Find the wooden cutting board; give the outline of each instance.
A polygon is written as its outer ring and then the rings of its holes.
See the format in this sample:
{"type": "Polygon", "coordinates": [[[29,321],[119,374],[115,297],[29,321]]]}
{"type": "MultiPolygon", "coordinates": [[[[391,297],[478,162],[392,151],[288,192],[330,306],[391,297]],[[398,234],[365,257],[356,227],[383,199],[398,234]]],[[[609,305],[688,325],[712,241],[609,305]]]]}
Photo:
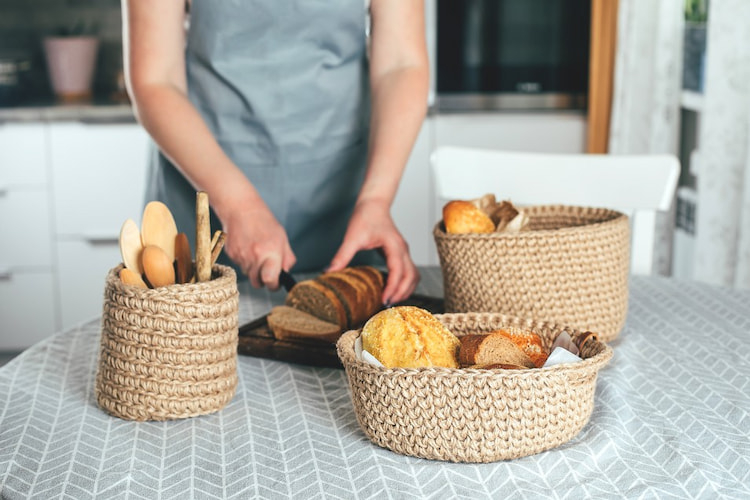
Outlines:
{"type": "MultiPolygon", "coordinates": [[[[330,342],[301,339],[295,341],[288,339],[284,340],[276,339],[267,322],[267,314],[239,327],[238,354],[299,364],[322,367],[343,368],[337,354],[335,344],[330,342]]],[[[411,305],[423,308],[435,314],[444,313],[444,302],[442,298],[415,294],[408,299],[395,305],[411,305]]]]}

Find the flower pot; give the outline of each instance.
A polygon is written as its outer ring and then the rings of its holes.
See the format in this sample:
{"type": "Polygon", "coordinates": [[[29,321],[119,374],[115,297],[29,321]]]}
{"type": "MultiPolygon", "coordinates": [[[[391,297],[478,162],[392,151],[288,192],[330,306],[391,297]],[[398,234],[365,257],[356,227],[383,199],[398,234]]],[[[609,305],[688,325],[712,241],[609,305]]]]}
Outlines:
{"type": "Polygon", "coordinates": [[[92,94],[92,84],[99,42],[96,37],[86,36],[76,36],[74,37],[46,37],[43,42],[52,90],[57,97],[65,101],[76,101],[90,99],[92,94]]]}

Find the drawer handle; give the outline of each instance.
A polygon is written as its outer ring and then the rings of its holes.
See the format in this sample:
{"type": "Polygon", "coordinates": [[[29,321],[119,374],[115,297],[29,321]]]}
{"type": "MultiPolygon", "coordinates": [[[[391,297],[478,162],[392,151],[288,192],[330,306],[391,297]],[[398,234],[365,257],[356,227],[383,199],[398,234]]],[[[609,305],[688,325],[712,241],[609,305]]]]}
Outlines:
{"type": "Polygon", "coordinates": [[[84,240],[93,245],[110,245],[119,243],[119,237],[108,234],[89,233],[85,233],[81,235],[84,240]]]}
{"type": "Polygon", "coordinates": [[[0,196],[4,196],[9,190],[8,186],[0,184],[0,196]]]}
{"type": "Polygon", "coordinates": [[[12,277],[12,272],[10,268],[0,268],[0,280],[10,280],[12,277]]]}

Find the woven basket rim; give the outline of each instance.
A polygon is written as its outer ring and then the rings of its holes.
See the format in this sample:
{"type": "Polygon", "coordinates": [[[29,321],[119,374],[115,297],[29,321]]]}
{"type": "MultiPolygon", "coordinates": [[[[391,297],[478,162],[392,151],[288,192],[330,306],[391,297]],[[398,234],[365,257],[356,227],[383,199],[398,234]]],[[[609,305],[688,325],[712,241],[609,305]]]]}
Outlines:
{"type": "Polygon", "coordinates": [[[166,297],[181,293],[189,289],[196,291],[202,289],[209,289],[222,288],[228,285],[227,281],[236,282],[236,272],[232,267],[220,264],[213,264],[211,277],[210,281],[191,283],[175,284],[153,288],[141,288],[136,286],[123,283],[119,277],[119,273],[125,266],[122,262],[107,272],[106,281],[111,284],[118,293],[126,292],[138,294],[145,298],[153,298],[166,297]]]}
{"type": "Polygon", "coordinates": [[[520,207],[536,213],[551,213],[556,212],[566,214],[601,214],[610,216],[602,220],[581,225],[551,229],[539,229],[515,232],[467,233],[454,234],[445,232],[444,221],[440,220],[434,225],[433,232],[434,236],[449,239],[479,239],[512,238],[535,238],[548,235],[562,235],[583,230],[589,231],[616,224],[620,224],[623,220],[627,221],[629,217],[624,213],[610,208],[555,204],[549,205],[531,205],[520,207]]]}
{"type": "MultiPolygon", "coordinates": [[[[345,331],[337,342],[337,352],[344,367],[355,366],[361,371],[367,374],[383,375],[418,376],[439,375],[461,377],[484,376],[521,378],[534,378],[548,374],[559,373],[571,374],[598,371],[607,364],[614,354],[613,350],[607,343],[594,339],[595,345],[599,345],[600,352],[579,362],[558,364],[547,367],[522,370],[454,368],[440,367],[412,368],[387,368],[378,366],[357,359],[354,350],[354,342],[361,333],[361,329],[345,331]]],[[[464,317],[472,316],[490,321],[498,320],[509,325],[515,322],[526,322],[534,326],[542,326],[554,330],[564,330],[573,335],[581,333],[578,329],[572,328],[556,323],[530,320],[506,315],[499,313],[488,312],[486,313],[457,313],[435,314],[436,319],[464,317]]]]}

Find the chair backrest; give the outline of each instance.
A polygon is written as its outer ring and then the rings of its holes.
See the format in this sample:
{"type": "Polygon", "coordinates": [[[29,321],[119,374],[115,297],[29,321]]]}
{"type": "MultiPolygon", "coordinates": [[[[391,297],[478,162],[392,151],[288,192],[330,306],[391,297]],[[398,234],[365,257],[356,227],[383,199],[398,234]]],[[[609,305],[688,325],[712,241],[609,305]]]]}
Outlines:
{"type": "Polygon", "coordinates": [[[515,152],[446,146],[437,148],[430,157],[435,191],[435,209],[440,210],[447,201],[454,199],[473,199],[492,192],[498,200],[507,199],[518,205],[538,205],[563,204],[615,209],[631,217],[631,274],[652,274],[653,254],[657,211],[668,211],[673,201],[680,170],[679,160],[675,156],[664,154],[642,155],[562,154],[515,152]]]}

